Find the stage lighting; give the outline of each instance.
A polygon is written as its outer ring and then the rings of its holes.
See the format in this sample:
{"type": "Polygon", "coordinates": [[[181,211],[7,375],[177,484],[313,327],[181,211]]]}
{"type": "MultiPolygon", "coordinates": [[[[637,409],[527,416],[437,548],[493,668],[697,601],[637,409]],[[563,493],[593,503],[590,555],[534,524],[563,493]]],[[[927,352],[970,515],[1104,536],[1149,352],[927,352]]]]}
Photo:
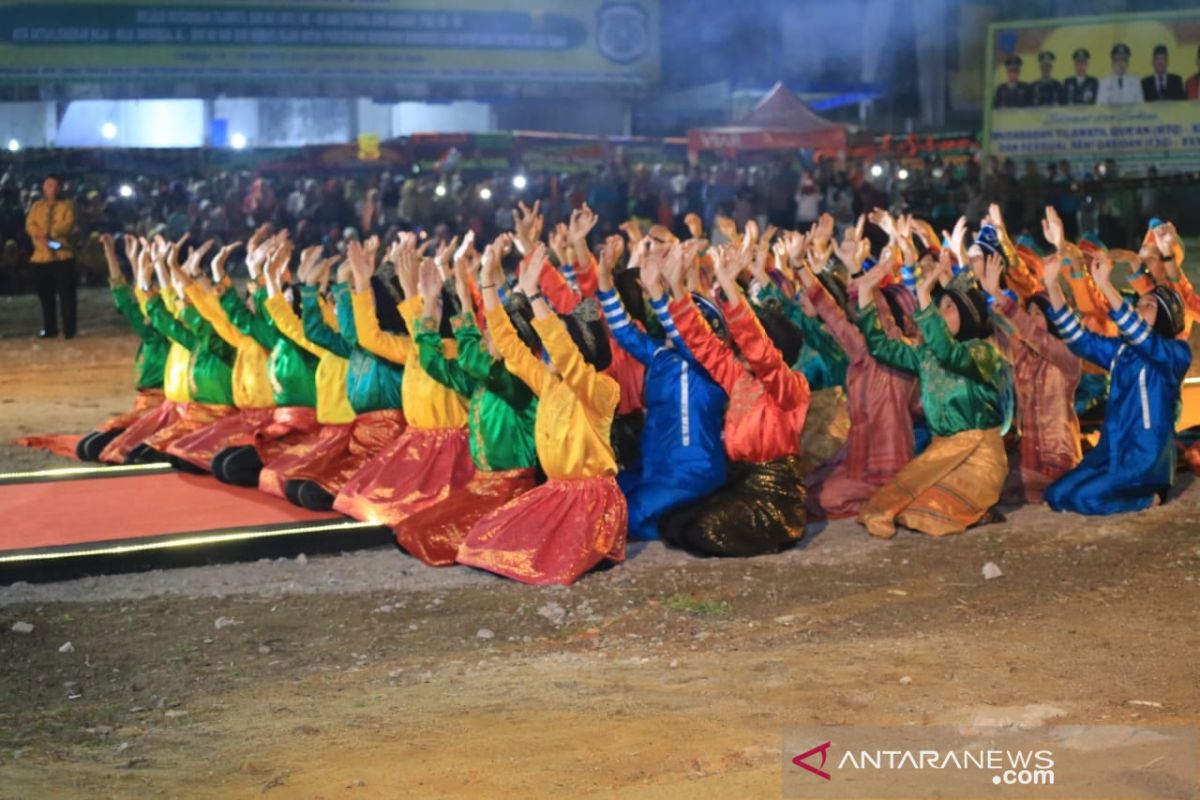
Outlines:
{"type": "Polygon", "coordinates": [[[117,127],[114,123],[106,122],[101,127],[100,132],[103,138],[107,140],[112,140],[116,138],[118,133],[117,127]]]}
{"type": "Polygon", "coordinates": [[[512,179],[512,185],[516,190],[521,191],[527,187],[528,182],[526,176],[522,174],[517,174],[512,179]]]}
{"type": "Polygon", "coordinates": [[[118,190],[119,195],[123,198],[129,198],[133,196],[134,192],[132,187],[128,184],[122,184],[118,190]]]}
{"type": "Polygon", "coordinates": [[[445,196],[447,192],[447,187],[443,184],[438,184],[435,188],[435,195],[440,198],[445,196]]]}
{"type": "Polygon", "coordinates": [[[11,152],[15,152],[19,151],[21,146],[19,140],[13,138],[8,141],[7,145],[7,149],[11,152]]]}
{"type": "Polygon", "coordinates": [[[883,175],[885,169],[879,164],[874,164],[870,169],[870,173],[872,176],[877,178],[883,175]]]}
{"type": "Polygon", "coordinates": [[[910,175],[909,172],[906,168],[902,168],[897,172],[897,177],[902,181],[907,181],[910,175]]]}
{"type": "Polygon", "coordinates": [[[247,137],[242,133],[238,132],[232,134],[230,138],[230,144],[233,149],[239,150],[244,149],[247,145],[247,137]]]}
{"type": "Polygon", "coordinates": [[[486,201],[492,199],[492,193],[491,189],[487,187],[480,188],[479,196],[482,200],[486,201]]]}
{"type": "Polygon", "coordinates": [[[943,168],[939,167],[935,167],[932,172],[933,177],[937,179],[941,179],[945,173],[943,168]]]}

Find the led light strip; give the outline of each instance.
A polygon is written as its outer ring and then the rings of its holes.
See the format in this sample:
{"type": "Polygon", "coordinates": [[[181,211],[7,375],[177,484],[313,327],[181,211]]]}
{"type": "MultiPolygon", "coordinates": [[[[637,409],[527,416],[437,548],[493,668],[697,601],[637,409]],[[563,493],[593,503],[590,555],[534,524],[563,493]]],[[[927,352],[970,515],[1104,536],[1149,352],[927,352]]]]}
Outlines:
{"type": "Polygon", "coordinates": [[[112,545],[84,550],[0,556],[0,564],[22,562],[53,560],[104,555],[120,555],[155,550],[242,541],[290,535],[334,531],[349,531],[379,528],[377,524],[369,522],[346,521],[331,524],[256,531],[236,531],[180,537],[145,543],[124,545],[112,545]]]}
{"type": "Polygon", "coordinates": [[[100,474],[159,472],[173,469],[172,465],[167,463],[143,464],[87,467],[74,467],[22,472],[0,473],[0,481],[6,481],[35,478],[73,477],[100,474]]]}

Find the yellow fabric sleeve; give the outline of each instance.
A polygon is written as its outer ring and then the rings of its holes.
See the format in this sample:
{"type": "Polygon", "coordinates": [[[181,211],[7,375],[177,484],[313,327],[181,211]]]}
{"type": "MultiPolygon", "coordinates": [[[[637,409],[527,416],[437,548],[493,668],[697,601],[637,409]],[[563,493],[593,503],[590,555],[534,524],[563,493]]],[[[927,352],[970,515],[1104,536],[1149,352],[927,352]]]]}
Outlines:
{"type": "Polygon", "coordinates": [[[412,348],[410,337],[383,332],[380,328],[375,312],[373,293],[368,290],[364,292],[352,292],[352,303],[358,343],[365,349],[378,356],[398,364],[406,364],[412,348]]]}
{"type": "Polygon", "coordinates": [[[545,388],[546,381],[550,377],[547,367],[536,358],[519,338],[503,307],[498,306],[485,311],[487,327],[497,351],[504,360],[506,369],[526,384],[535,395],[541,396],[545,388]]]}

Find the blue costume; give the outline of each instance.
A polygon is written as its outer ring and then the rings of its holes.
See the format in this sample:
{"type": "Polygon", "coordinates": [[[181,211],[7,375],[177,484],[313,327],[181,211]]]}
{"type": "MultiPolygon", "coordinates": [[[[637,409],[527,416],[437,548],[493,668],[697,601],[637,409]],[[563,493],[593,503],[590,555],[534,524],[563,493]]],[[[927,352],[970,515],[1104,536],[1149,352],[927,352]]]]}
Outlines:
{"type": "Polygon", "coordinates": [[[1163,498],[1173,483],[1176,460],[1174,429],[1182,382],[1191,363],[1191,353],[1187,342],[1167,338],[1153,331],[1128,302],[1121,309],[1109,312],[1119,331],[1119,337],[1103,337],[1084,328],[1075,313],[1065,306],[1051,317],[1065,343],[1077,355],[1109,370],[1111,386],[1099,444],[1086,455],[1078,466],[1058,479],[1045,491],[1044,498],[1051,508],[1092,515],[1102,515],[1140,510],[1150,507],[1156,494],[1163,498]]]}
{"type": "Polygon", "coordinates": [[[666,513],[707,496],[723,486],[726,480],[726,457],[722,436],[727,395],[695,360],[675,328],[666,296],[651,304],[668,337],[665,342],[651,338],[632,322],[616,291],[601,291],[598,295],[614,340],[645,367],[645,424],[642,434],[642,460],[640,468],[619,473],[617,480],[627,500],[629,517],[628,526],[630,538],[659,539],[658,523],[666,513]]]}

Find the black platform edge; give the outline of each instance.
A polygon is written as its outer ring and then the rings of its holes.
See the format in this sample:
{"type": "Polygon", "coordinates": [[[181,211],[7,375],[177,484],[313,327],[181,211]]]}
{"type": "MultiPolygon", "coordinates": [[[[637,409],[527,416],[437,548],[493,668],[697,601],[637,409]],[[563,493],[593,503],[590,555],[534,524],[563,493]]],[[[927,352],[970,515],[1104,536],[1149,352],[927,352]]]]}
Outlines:
{"type": "Polygon", "coordinates": [[[291,558],[301,554],[317,555],[396,546],[393,532],[388,527],[367,525],[343,518],[317,522],[191,532],[154,537],[87,544],[79,547],[40,548],[32,550],[0,552],[0,587],[21,581],[39,583],[102,575],[254,561],[266,558],[291,558]]]}

